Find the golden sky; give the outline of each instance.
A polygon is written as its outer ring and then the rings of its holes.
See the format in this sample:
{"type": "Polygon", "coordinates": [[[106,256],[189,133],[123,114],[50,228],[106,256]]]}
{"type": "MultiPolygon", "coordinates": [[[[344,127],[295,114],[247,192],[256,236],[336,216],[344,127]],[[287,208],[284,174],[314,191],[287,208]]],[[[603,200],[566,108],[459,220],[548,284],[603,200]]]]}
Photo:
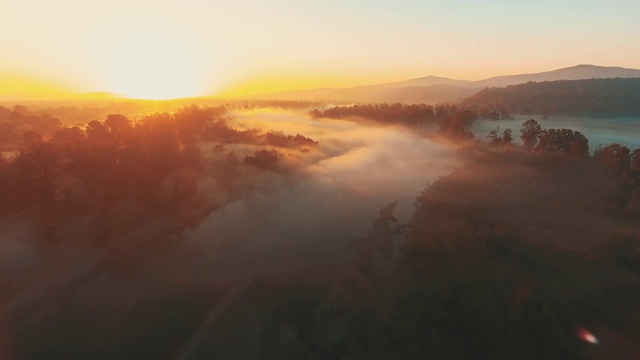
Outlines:
{"type": "Polygon", "coordinates": [[[601,1],[581,0],[550,1],[492,0],[409,1],[405,0],[326,0],[322,1],[266,0],[207,1],[198,0],[1,0],[0,5],[0,94],[49,94],[69,92],[112,92],[135,98],[167,98],[222,94],[233,95],[316,87],[338,87],[401,80],[429,75],[473,80],[499,75],[545,71],[580,64],[640,68],[640,20],[640,1],[616,0],[601,1]]]}

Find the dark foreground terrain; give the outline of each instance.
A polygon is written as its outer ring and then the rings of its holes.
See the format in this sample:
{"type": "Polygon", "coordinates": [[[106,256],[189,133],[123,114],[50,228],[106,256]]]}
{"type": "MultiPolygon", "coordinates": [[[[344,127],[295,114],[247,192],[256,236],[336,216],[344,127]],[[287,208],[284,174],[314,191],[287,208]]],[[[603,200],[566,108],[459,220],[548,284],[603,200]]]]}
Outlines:
{"type": "Polygon", "coordinates": [[[418,197],[414,217],[406,224],[393,217],[394,203],[382,208],[369,233],[351,241],[337,261],[310,261],[303,266],[273,266],[279,270],[221,284],[206,277],[187,277],[182,271],[196,254],[181,243],[179,234],[154,236],[154,248],[132,248],[103,259],[101,265],[79,273],[72,281],[51,286],[45,296],[28,296],[3,312],[4,358],[27,359],[208,359],[348,359],[431,358],[446,359],[497,358],[564,359],[631,359],[639,357],[640,256],[637,214],[613,211],[610,202],[619,182],[595,162],[553,155],[528,154],[520,149],[471,145],[458,150],[465,165],[432,184],[418,197]],[[597,346],[580,339],[581,328],[592,332],[600,342],[597,346]]]}

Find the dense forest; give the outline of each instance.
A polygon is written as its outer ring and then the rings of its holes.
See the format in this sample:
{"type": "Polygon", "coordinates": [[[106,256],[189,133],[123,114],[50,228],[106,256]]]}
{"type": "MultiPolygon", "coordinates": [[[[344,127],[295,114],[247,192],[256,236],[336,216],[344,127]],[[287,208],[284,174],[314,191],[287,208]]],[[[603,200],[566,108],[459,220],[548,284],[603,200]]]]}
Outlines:
{"type": "MultiPolygon", "coordinates": [[[[42,135],[38,131],[38,116],[19,116],[20,107],[10,113],[11,119],[19,119],[24,131],[16,145],[14,155],[0,156],[0,195],[3,200],[0,204],[0,214],[5,215],[44,204],[40,211],[44,217],[54,222],[88,211],[96,214],[90,237],[97,236],[92,232],[104,230],[109,238],[118,226],[110,220],[110,213],[122,203],[135,203],[138,210],[130,213],[128,219],[121,219],[129,228],[147,220],[149,215],[197,213],[200,206],[207,202],[208,195],[197,192],[197,182],[203,177],[212,177],[225,193],[232,194],[243,191],[240,178],[256,176],[249,170],[243,170],[245,164],[278,171],[290,171],[292,164],[283,164],[281,150],[286,149],[303,152],[316,147],[318,142],[299,134],[289,135],[275,131],[262,131],[258,129],[235,129],[228,126],[225,114],[229,111],[225,106],[202,108],[192,106],[173,113],[155,113],[134,122],[120,114],[109,115],[102,121],[92,120],[82,127],[60,127],[60,121],[49,120],[54,126],[45,127],[42,135]],[[239,144],[246,146],[232,151],[224,147],[239,144]]],[[[43,236],[55,238],[60,226],[52,226],[43,236]]],[[[11,138],[8,145],[17,140],[11,138]]]]}
{"type": "Polygon", "coordinates": [[[229,111],[267,108],[286,109],[307,109],[322,106],[319,102],[302,101],[255,100],[251,101],[237,100],[204,99],[170,100],[138,100],[116,99],[88,102],[90,101],[69,100],[33,101],[22,104],[11,102],[0,102],[0,151],[6,151],[13,150],[20,141],[25,133],[32,131],[40,134],[47,138],[61,127],[77,126],[82,127],[89,121],[105,119],[110,114],[126,114],[131,121],[144,121],[144,118],[155,113],[170,113],[192,105],[203,107],[219,107],[223,106],[229,111]]]}
{"type": "Polygon", "coordinates": [[[49,136],[59,129],[62,125],[61,121],[57,118],[47,113],[41,115],[31,113],[26,106],[17,105],[10,109],[0,105],[0,151],[12,150],[26,132],[32,131],[49,136]]]}
{"type": "Polygon", "coordinates": [[[565,115],[600,116],[606,117],[631,115],[636,116],[640,115],[640,78],[616,78],[614,79],[565,80],[560,81],[536,82],[508,86],[504,88],[487,88],[474,95],[467,98],[462,102],[461,106],[472,109],[492,106],[516,114],[565,115]]]}

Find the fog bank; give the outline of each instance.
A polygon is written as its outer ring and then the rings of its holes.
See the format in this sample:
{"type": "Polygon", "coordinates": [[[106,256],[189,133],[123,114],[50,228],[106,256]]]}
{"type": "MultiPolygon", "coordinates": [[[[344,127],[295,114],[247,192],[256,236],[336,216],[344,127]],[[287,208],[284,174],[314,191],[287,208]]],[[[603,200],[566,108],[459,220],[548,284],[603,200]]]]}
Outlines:
{"type": "Polygon", "coordinates": [[[287,160],[293,158],[302,170],[294,174],[266,173],[260,180],[265,186],[241,200],[230,203],[213,213],[196,229],[188,232],[188,238],[198,249],[199,257],[193,262],[194,270],[221,272],[228,276],[252,276],[269,270],[280,271],[310,261],[325,261],[338,260],[344,255],[346,243],[351,239],[365,236],[378,215],[378,210],[392,202],[399,201],[395,213],[402,223],[408,221],[413,213],[415,198],[427,185],[456,167],[455,150],[452,146],[433,142],[400,127],[375,127],[344,120],[317,120],[296,112],[267,110],[235,113],[235,120],[241,127],[283,131],[288,134],[300,133],[319,142],[319,146],[308,153],[286,153],[287,160]]]}

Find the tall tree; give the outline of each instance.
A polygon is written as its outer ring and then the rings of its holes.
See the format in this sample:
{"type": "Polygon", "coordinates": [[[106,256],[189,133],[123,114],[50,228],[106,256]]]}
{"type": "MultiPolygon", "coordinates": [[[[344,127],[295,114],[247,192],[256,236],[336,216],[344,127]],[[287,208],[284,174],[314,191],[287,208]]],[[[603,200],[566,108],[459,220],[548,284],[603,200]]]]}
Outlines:
{"type": "Polygon", "coordinates": [[[500,136],[499,137],[500,125],[495,128],[490,130],[488,135],[486,137],[492,145],[498,145],[502,144],[502,140],[500,136]]]}
{"type": "Polygon", "coordinates": [[[512,130],[508,128],[504,130],[502,134],[502,144],[505,145],[512,145],[513,141],[512,130]]]}
{"type": "Polygon", "coordinates": [[[537,145],[538,139],[542,132],[542,128],[535,119],[530,119],[525,122],[520,130],[520,137],[523,142],[524,147],[528,150],[532,149],[537,145]]]}

